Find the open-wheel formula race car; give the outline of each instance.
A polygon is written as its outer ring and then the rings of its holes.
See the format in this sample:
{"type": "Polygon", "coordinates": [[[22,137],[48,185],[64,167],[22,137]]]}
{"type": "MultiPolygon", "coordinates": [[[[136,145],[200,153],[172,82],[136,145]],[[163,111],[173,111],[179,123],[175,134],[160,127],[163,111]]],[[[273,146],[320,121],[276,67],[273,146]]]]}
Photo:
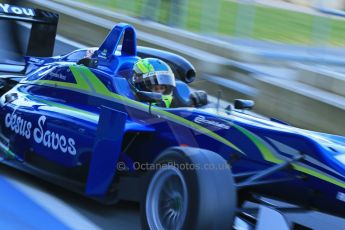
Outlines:
{"type": "MultiPolygon", "coordinates": [[[[121,200],[141,201],[142,225],[144,229],[230,229],[241,205],[247,200],[260,202],[259,196],[270,197],[298,205],[307,209],[315,209],[345,218],[345,137],[298,129],[280,122],[256,117],[242,112],[246,108],[252,106],[245,101],[238,100],[234,108],[227,109],[205,104],[172,108],[164,108],[152,105],[161,100],[161,96],[151,92],[134,92],[128,81],[134,62],[143,57],[157,57],[169,63],[177,79],[174,97],[182,103],[189,104],[191,92],[188,85],[195,77],[195,70],[189,62],[180,56],[160,50],[136,46],[136,30],[128,24],[121,23],[116,25],[99,48],[81,49],[65,55],[46,58],[38,57],[27,57],[25,69],[22,75],[8,74],[1,75],[2,87],[0,105],[0,149],[2,153],[2,163],[26,172],[106,204],[113,204],[121,200]]],[[[25,21],[40,23],[43,19],[37,20],[32,16],[25,21]]]]}

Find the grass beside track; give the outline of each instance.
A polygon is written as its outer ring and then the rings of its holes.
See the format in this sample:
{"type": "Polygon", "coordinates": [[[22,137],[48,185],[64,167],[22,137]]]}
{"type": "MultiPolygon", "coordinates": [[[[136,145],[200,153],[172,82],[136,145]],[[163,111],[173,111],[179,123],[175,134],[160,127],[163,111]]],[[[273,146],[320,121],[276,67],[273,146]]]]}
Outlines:
{"type": "MultiPolygon", "coordinates": [[[[340,46],[345,45],[345,20],[336,19],[329,17],[322,17],[286,10],[255,5],[240,4],[236,2],[227,0],[217,0],[213,1],[199,0],[179,0],[185,6],[181,8],[181,27],[191,31],[205,33],[216,33],[223,35],[256,39],[287,43],[302,44],[329,44],[335,46],[340,46]]],[[[174,0],[161,0],[161,7],[150,6],[144,11],[145,3],[151,0],[77,0],[118,12],[122,12],[135,17],[142,17],[144,12],[155,15],[158,22],[169,24],[170,2],[174,0]]]]}

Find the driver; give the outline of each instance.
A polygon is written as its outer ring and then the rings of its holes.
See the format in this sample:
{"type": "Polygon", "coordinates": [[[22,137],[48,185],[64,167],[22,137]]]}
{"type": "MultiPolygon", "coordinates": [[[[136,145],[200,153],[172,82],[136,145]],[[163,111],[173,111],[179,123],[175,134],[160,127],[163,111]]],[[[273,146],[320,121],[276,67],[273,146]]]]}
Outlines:
{"type": "Polygon", "coordinates": [[[136,91],[145,91],[158,93],[162,94],[162,103],[154,104],[161,107],[169,108],[184,107],[200,107],[205,105],[208,103],[207,96],[206,92],[202,91],[196,91],[192,92],[189,96],[189,102],[181,101],[175,98],[174,97],[173,92],[176,86],[175,76],[168,64],[161,60],[156,58],[146,58],[138,60],[133,67],[132,85],[136,91]]]}
{"type": "Polygon", "coordinates": [[[162,95],[162,103],[156,105],[159,106],[168,108],[172,107],[173,97],[173,90],[176,86],[175,78],[174,74],[168,64],[161,60],[156,58],[144,58],[146,59],[141,59],[136,62],[133,67],[133,73],[132,82],[136,90],[143,91],[149,91],[163,94],[162,95]]]}

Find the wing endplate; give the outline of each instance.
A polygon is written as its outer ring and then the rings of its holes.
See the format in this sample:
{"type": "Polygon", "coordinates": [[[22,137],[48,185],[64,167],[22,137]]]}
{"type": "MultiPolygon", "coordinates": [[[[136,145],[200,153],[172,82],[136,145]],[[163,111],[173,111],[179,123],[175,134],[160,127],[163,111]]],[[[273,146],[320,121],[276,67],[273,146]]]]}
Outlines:
{"type": "Polygon", "coordinates": [[[93,151],[86,187],[85,194],[91,196],[98,196],[103,195],[107,192],[108,188],[111,183],[116,171],[116,165],[118,161],[121,150],[123,135],[127,118],[127,114],[107,107],[102,106],[96,134],[96,138],[94,146],[93,151]]]}

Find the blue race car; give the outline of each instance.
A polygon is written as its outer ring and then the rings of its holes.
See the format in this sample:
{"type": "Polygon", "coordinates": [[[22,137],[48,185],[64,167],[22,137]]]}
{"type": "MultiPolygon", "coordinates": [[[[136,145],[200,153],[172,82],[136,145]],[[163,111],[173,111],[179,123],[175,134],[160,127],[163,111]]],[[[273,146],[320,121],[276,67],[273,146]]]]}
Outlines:
{"type": "Polygon", "coordinates": [[[134,92],[129,82],[133,65],[139,58],[156,57],[169,63],[177,79],[174,98],[184,104],[190,104],[191,91],[188,84],[195,79],[195,70],[189,62],[180,56],[160,50],[136,46],[136,30],[130,25],[121,23],[116,25],[99,48],[81,49],[66,55],[48,58],[28,57],[24,75],[3,75],[0,105],[0,149],[2,153],[2,163],[26,172],[106,204],[114,204],[120,200],[141,201],[142,228],[147,229],[230,229],[239,209],[245,201],[260,202],[259,196],[265,196],[296,204],[307,209],[315,209],[345,218],[345,137],[338,136],[299,129],[280,122],[260,118],[246,114],[244,110],[253,106],[250,101],[236,100],[234,108],[220,108],[209,103],[171,108],[164,108],[153,105],[163,99],[160,94],[144,91],[134,92]]]}

